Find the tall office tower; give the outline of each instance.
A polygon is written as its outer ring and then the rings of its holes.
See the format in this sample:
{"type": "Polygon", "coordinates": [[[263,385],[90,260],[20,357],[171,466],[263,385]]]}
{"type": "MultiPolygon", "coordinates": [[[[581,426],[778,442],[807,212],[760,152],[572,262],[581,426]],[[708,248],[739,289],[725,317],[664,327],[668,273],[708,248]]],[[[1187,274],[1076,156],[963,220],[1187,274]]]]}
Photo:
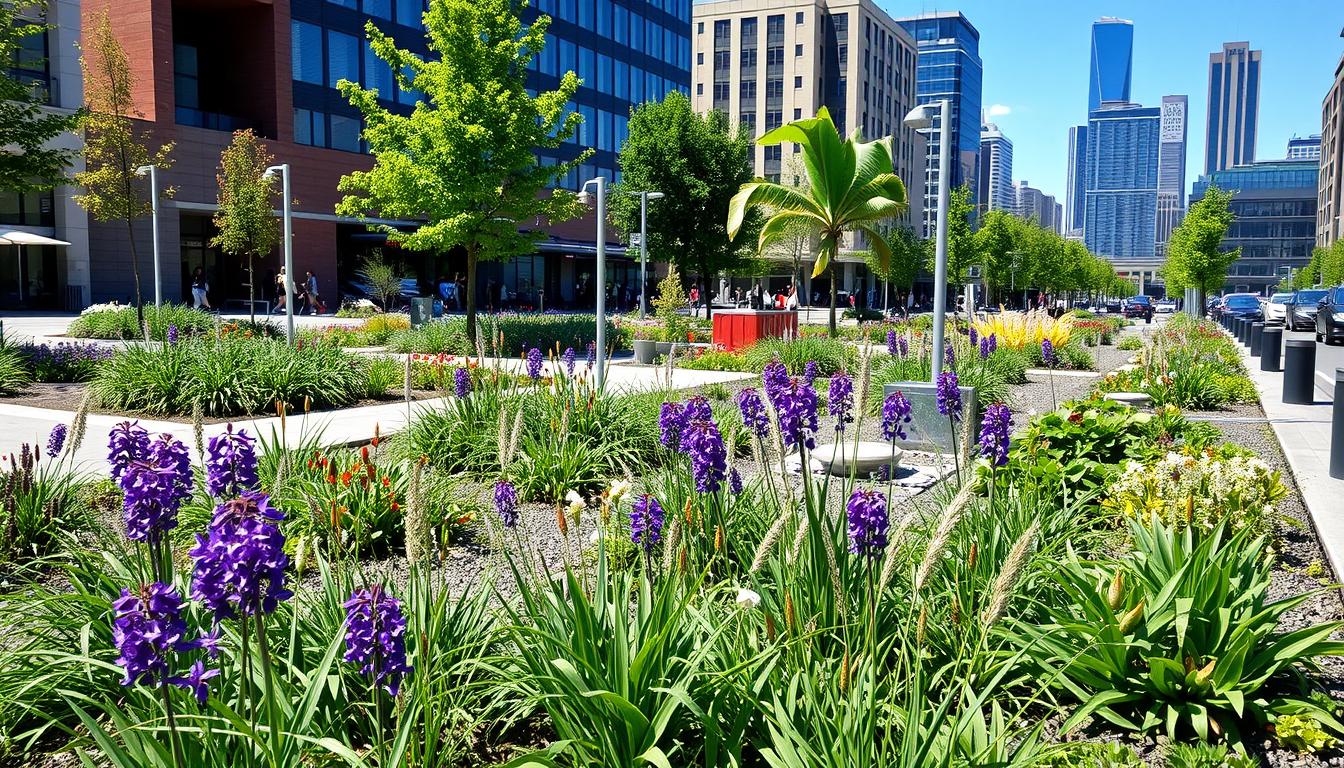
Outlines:
{"type": "Polygon", "coordinates": [[[1027,180],[1019,180],[1014,182],[1012,187],[1015,201],[1012,211],[1014,215],[1025,220],[1034,220],[1038,223],[1042,222],[1044,207],[1044,195],[1040,190],[1030,186],[1027,180]]]}
{"type": "Polygon", "coordinates": [[[1060,222],[1056,212],[1062,207],[1057,203],[1055,195],[1042,194],[1041,207],[1039,218],[1039,222],[1042,227],[1050,231],[1059,233],[1060,222]]]}
{"type": "Polygon", "coordinates": [[[1012,182],[1012,168],[1013,144],[992,122],[981,125],[980,139],[981,143],[979,168],[976,174],[978,207],[981,213],[991,210],[1005,210],[1011,212],[1016,211],[1016,194],[1012,182]]]}
{"type": "Polygon", "coordinates": [[[1320,246],[1329,247],[1338,239],[1344,238],[1344,54],[1335,69],[1333,83],[1322,103],[1322,123],[1316,243],[1320,246]]]}
{"type": "Polygon", "coordinates": [[[1063,234],[1070,236],[1081,235],[1084,222],[1086,182],[1086,163],[1087,125],[1069,127],[1068,133],[1068,161],[1064,209],[1064,219],[1062,223],[1063,234]]]}
{"type": "Polygon", "coordinates": [[[1156,256],[1163,257],[1166,253],[1166,247],[1175,228],[1183,220],[1185,207],[1185,184],[1188,98],[1183,95],[1163,96],[1161,108],[1160,141],[1158,165],[1158,205],[1156,243],[1156,256]]]}
{"type": "Polygon", "coordinates": [[[1155,254],[1159,155],[1160,151],[1160,107],[1146,108],[1136,104],[1106,104],[1089,114],[1087,155],[1084,241],[1091,252],[1108,258],[1126,260],[1143,259],[1151,260],[1155,254]]]}
{"type": "Polygon", "coordinates": [[[1261,51],[1250,49],[1248,42],[1224,43],[1221,51],[1209,54],[1208,113],[1207,117],[1205,175],[1220,170],[1254,162],[1259,100],[1261,51]]]}
{"type": "MultiPolygon", "coordinates": [[[[247,295],[245,266],[210,247],[218,158],[236,128],[251,128],[262,136],[279,162],[291,164],[296,208],[293,225],[295,275],[313,270],[324,295],[334,298],[352,280],[364,257],[388,244],[361,221],[333,215],[341,175],[371,167],[359,114],[335,89],[342,78],[376,88],[383,106],[407,115],[423,95],[400,86],[388,65],[369,49],[363,28],[370,20],[404,48],[428,57],[423,25],[426,0],[242,0],[221,4],[213,0],[119,0],[111,5],[111,24],[133,55],[130,63],[139,81],[134,103],[156,142],[177,141],[174,165],[159,176],[163,184],[178,188],[174,203],[160,216],[166,298],[178,300],[196,267],[204,268],[216,306],[247,295]]],[[[583,115],[584,125],[569,145],[538,157],[542,164],[572,158],[588,146],[596,150],[592,159],[558,184],[573,189],[599,173],[614,181],[630,106],[675,90],[690,93],[691,0],[676,0],[632,6],[610,0],[542,0],[522,13],[525,25],[542,13],[552,16],[545,49],[530,63],[526,85],[530,89],[549,90],[571,69],[584,81],[570,107],[583,115]]],[[[543,289],[546,307],[592,305],[592,291],[577,295],[574,286],[588,284],[594,268],[594,213],[585,219],[541,227],[547,235],[534,253],[478,270],[477,292],[493,279],[522,305],[536,305],[543,289]]],[[[125,248],[125,237],[95,224],[95,262],[110,265],[95,277],[94,300],[127,298],[130,280],[125,258],[98,254],[125,248]]],[[[409,272],[428,282],[440,274],[465,273],[466,256],[458,249],[444,255],[400,251],[409,272]]],[[[607,279],[619,284],[638,272],[638,262],[625,258],[613,233],[607,279]]],[[[259,260],[260,276],[278,269],[277,255],[259,260]]],[[[417,220],[395,221],[399,227],[415,228],[417,220]]]]}
{"type": "Polygon", "coordinates": [[[1105,102],[1129,102],[1130,98],[1132,70],[1133,21],[1110,17],[1104,17],[1093,23],[1090,62],[1088,111],[1096,110],[1105,102]]]}
{"type": "Polygon", "coordinates": [[[1291,160],[1306,159],[1321,160],[1321,134],[1313,134],[1307,137],[1301,137],[1293,136],[1288,140],[1285,159],[1291,160]]]}
{"type": "MultiPolygon", "coordinates": [[[[918,50],[916,98],[920,104],[949,100],[951,110],[951,143],[955,161],[950,180],[952,188],[967,183],[974,197],[977,185],[975,181],[980,145],[981,90],[983,67],[978,51],[979,33],[963,14],[952,10],[896,20],[915,40],[918,50]]],[[[935,229],[937,207],[938,129],[927,135],[926,181],[922,217],[925,238],[932,237],[935,229]]]]}
{"type": "MultiPolygon", "coordinates": [[[[857,130],[866,138],[891,137],[894,172],[905,182],[910,208],[898,223],[918,227],[923,214],[925,153],[924,137],[904,125],[903,117],[916,106],[917,49],[913,38],[893,19],[869,0],[723,0],[694,3],[694,54],[692,103],[697,112],[721,111],[756,138],[788,122],[812,117],[825,105],[842,136],[857,130]]],[[[756,174],[780,181],[798,148],[789,143],[753,149],[756,174]]],[[[855,291],[868,272],[860,254],[867,246],[860,235],[841,243],[842,289],[855,291]]],[[[821,278],[802,287],[804,296],[826,289],[821,278]]],[[[773,285],[781,288],[789,270],[779,270],[773,285]]]]}

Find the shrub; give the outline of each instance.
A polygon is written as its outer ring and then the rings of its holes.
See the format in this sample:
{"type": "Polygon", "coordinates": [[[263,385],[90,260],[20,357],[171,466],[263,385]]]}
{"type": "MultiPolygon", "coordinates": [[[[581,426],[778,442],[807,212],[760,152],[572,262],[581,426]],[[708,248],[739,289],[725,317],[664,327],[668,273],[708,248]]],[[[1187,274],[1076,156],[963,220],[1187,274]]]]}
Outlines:
{"type": "Polygon", "coordinates": [[[381,455],[377,446],[366,445],[357,450],[315,451],[292,469],[294,476],[287,480],[286,492],[292,497],[303,500],[289,517],[288,532],[297,539],[309,537],[329,552],[349,556],[387,551],[395,540],[399,541],[403,530],[403,507],[407,498],[407,480],[399,464],[381,455]]]}
{"type": "MultiPolygon", "coordinates": [[[[507,357],[514,357],[533,347],[558,354],[568,347],[573,347],[582,358],[586,353],[587,345],[596,339],[595,315],[529,314],[525,315],[504,313],[483,319],[479,325],[483,346],[487,353],[507,357]]],[[[418,327],[391,333],[386,342],[389,350],[397,353],[449,354],[475,356],[478,350],[467,339],[465,318],[455,316],[423,324],[418,327]]],[[[607,334],[610,343],[619,338],[615,322],[609,318],[607,334]]]]}
{"type": "Polygon", "coordinates": [[[730,352],[718,350],[710,350],[677,358],[678,367],[697,370],[752,372],[754,368],[745,355],[739,352],[730,352]]]}
{"type": "Polygon", "coordinates": [[[1040,346],[1042,341],[1048,338],[1056,348],[1063,347],[1068,344],[1074,329],[1075,317],[1071,312],[1057,318],[1052,317],[1044,310],[1032,310],[1027,312],[1000,312],[975,321],[975,327],[981,336],[996,335],[999,345],[1013,349],[1021,349],[1040,346]]]}
{"type": "Polygon", "coordinates": [[[16,456],[11,453],[0,468],[0,562],[11,566],[51,554],[64,534],[82,528],[86,510],[78,498],[79,482],[68,461],[58,456],[44,456],[42,446],[34,447],[24,442],[16,456]]]}
{"type": "MultiPolygon", "coordinates": [[[[67,335],[78,338],[137,340],[144,339],[144,333],[138,326],[136,309],[132,306],[101,306],[88,308],[68,326],[67,335]]],[[[212,331],[217,319],[209,313],[183,305],[164,304],[158,307],[147,305],[143,308],[145,321],[150,330],[150,339],[158,341],[166,341],[169,326],[175,326],[181,336],[206,334],[212,331]]]]}
{"type": "Polygon", "coordinates": [[[804,337],[792,339],[762,339],[746,349],[743,354],[752,371],[760,371],[773,359],[779,359],[792,375],[802,375],[808,362],[816,362],[819,375],[826,376],[845,370],[852,370],[857,357],[856,349],[841,340],[821,337],[804,337]]]}
{"type": "Polygon", "coordinates": [[[1144,764],[1132,748],[1118,743],[1073,742],[1064,744],[1049,750],[1044,758],[1033,764],[1033,768],[1143,768],[1144,764]]]}
{"type": "Polygon", "coordinates": [[[1333,748],[1339,740],[1325,730],[1319,720],[1310,714],[1283,714],[1274,721],[1274,732],[1276,740],[1285,748],[1304,753],[1312,753],[1333,748]]]}
{"type": "Polygon", "coordinates": [[[18,348],[10,345],[0,344],[0,395],[13,395],[26,389],[33,379],[26,357],[18,348]]]}
{"type": "Polygon", "coordinates": [[[1141,337],[1136,335],[1128,335],[1120,339],[1117,348],[1124,351],[1135,351],[1143,348],[1143,341],[1141,337]]]}
{"type": "Polygon", "coordinates": [[[408,330],[411,326],[409,316],[404,314],[378,314],[370,317],[357,328],[365,335],[371,345],[380,345],[386,343],[392,334],[401,331],[408,330]]]}
{"type": "Polygon", "coordinates": [[[394,358],[380,356],[368,358],[365,364],[364,371],[365,388],[363,396],[369,399],[377,399],[388,395],[390,391],[403,389],[405,381],[405,369],[402,361],[394,358]]]}
{"type": "Polygon", "coordinates": [[[54,344],[28,344],[20,346],[19,350],[26,359],[26,363],[32,372],[36,381],[65,383],[87,381],[93,377],[101,363],[113,356],[114,351],[110,346],[73,342],[61,342],[54,344]]]}
{"type": "Polygon", "coordinates": [[[1250,756],[1229,751],[1225,745],[1218,744],[1196,743],[1194,744],[1174,744],[1169,747],[1165,755],[1167,768],[1259,768],[1260,761],[1250,756]]]}
{"type": "Polygon", "coordinates": [[[371,300],[365,299],[358,299],[356,300],[347,300],[343,302],[339,309],[335,312],[334,316],[338,318],[365,318],[374,316],[380,314],[381,310],[371,300]]]}
{"type": "Polygon", "coordinates": [[[1221,458],[1203,452],[1193,455],[1171,452],[1151,466],[1131,460],[1109,490],[1107,503],[1126,517],[1137,517],[1143,520],[1155,517],[1178,529],[1188,525],[1207,531],[1226,520],[1233,530],[1248,528],[1258,535],[1269,531],[1276,503],[1288,493],[1281,482],[1279,473],[1257,458],[1241,456],[1221,458]]]}
{"type": "Polygon", "coordinates": [[[1039,602],[1045,621],[1039,624],[1013,620],[1011,625],[1014,641],[1039,668],[1041,678],[1081,704],[1062,726],[1065,733],[1092,715],[1130,731],[1147,732],[1161,727],[1173,741],[1193,734],[1206,741],[1220,734],[1239,745],[1243,723],[1264,724],[1277,712],[1311,713],[1338,731],[1344,728],[1333,716],[1284,683],[1321,655],[1344,655],[1344,641],[1330,639],[1344,624],[1329,621],[1282,634],[1277,631],[1283,616],[1313,597],[1313,592],[1271,601],[1272,563],[1263,537],[1255,538],[1249,529],[1230,534],[1222,524],[1200,535],[1192,527],[1179,532],[1154,519],[1149,526],[1133,520],[1129,528],[1134,547],[1117,561],[1088,562],[1073,554],[1060,561],[1053,577],[1059,590],[1057,598],[1039,602]]]}

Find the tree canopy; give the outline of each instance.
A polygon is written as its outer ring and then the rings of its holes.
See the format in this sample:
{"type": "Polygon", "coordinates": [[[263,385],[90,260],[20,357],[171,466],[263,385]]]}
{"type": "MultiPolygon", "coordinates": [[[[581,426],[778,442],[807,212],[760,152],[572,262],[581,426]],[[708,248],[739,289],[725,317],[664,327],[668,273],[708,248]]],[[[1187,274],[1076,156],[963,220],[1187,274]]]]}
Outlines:
{"type": "Polygon", "coordinates": [[[1202,198],[1191,205],[1185,218],[1172,234],[1168,249],[1167,261],[1162,270],[1168,291],[1177,292],[1188,288],[1200,291],[1199,302],[1202,307],[1204,293],[1219,290],[1224,283],[1231,264],[1239,258],[1240,248],[1222,250],[1222,243],[1235,216],[1229,209],[1233,194],[1211,185],[1202,198]]]}
{"type": "MultiPolygon", "coordinates": [[[[47,96],[14,76],[15,70],[0,68],[0,146],[9,150],[0,152],[0,190],[23,192],[38,189],[49,189],[65,178],[68,166],[75,154],[74,150],[49,147],[49,142],[77,126],[79,115],[43,109],[47,96]]],[[[0,62],[19,62],[30,65],[40,65],[41,57],[28,42],[42,33],[45,25],[37,20],[42,4],[34,0],[15,0],[0,4],[0,62]]]]}
{"type": "Polygon", "coordinates": [[[249,312],[255,321],[253,301],[255,297],[255,257],[270,254],[279,240],[280,234],[273,204],[275,178],[265,176],[266,169],[274,164],[274,159],[263,142],[250,129],[234,132],[232,143],[222,151],[217,177],[218,191],[218,209],[213,219],[217,232],[209,244],[228,254],[247,257],[249,312]]]}
{"type": "Polygon", "coordinates": [[[391,69],[400,89],[420,94],[411,115],[394,114],[379,103],[379,92],[342,79],[338,90],[362,113],[366,126],[362,134],[376,163],[372,169],[343,176],[338,189],[347,194],[336,208],[341,215],[424,222],[414,226],[370,225],[405,249],[443,252],[460,245],[467,253],[466,311],[468,335],[475,338],[477,265],[480,260],[505,260],[532,252],[545,233],[520,230],[519,223],[543,218],[553,222],[577,217],[583,210],[574,193],[547,189],[591,155],[591,149],[580,151],[573,160],[544,166],[538,159],[537,150],[556,149],[572,139],[581,117],[567,108],[581,82],[572,71],[561,76],[558,89],[531,95],[525,78],[531,61],[544,49],[550,17],[542,15],[525,28],[518,14],[527,3],[510,0],[431,0],[423,19],[432,58],[424,59],[398,45],[371,22],[365,26],[371,48],[391,69]]]}
{"type": "MultiPolygon", "coordinates": [[[[969,186],[963,184],[949,191],[949,201],[947,227],[947,278],[950,285],[962,285],[965,281],[968,268],[973,265],[979,263],[980,257],[972,227],[972,218],[976,207],[972,204],[969,186]]],[[[936,258],[935,250],[931,247],[928,252],[926,267],[931,273],[934,269],[936,258]]]]}

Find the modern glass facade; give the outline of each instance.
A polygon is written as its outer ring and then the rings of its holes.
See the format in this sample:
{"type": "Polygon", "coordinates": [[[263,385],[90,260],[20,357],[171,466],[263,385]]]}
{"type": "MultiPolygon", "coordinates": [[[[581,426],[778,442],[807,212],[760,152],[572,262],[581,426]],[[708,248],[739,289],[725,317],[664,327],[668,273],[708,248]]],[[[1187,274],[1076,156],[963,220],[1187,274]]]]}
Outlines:
{"type": "MultiPolygon", "coordinates": [[[[951,102],[952,146],[956,158],[951,177],[952,187],[965,183],[971,187],[973,197],[979,193],[976,175],[979,162],[983,67],[978,48],[980,34],[964,15],[958,12],[945,12],[897,20],[914,37],[918,50],[916,100],[921,104],[947,99],[951,102]]],[[[937,206],[936,184],[926,184],[923,219],[926,238],[932,235],[937,206]]],[[[928,136],[927,155],[928,178],[935,179],[933,172],[937,165],[939,135],[936,127],[928,136]]]]}
{"type": "Polygon", "coordinates": [[[1112,259],[1152,259],[1155,254],[1157,207],[1158,163],[1160,148],[1160,109],[1129,104],[1104,107],[1090,113],[1087,138],[1086,187],[1084,241],[1091,252],[1112,259]]]}
{"type": "Polygon", "coordinates": [[[1261,51],[1251,50],[1248,42],[1224,43],[1221,52],[1210,54],[1205,174],[1254,162],[1258,119],[1261,51]]]}
{"type": "Polygon", "coordinates": [[[1086,189],[1086,165],[1087,125],[1069,127],[1068,135],[1068,149],[1064,222],[1064,235],[1071,236],[1082,231],[1084,224],[1086,189]]]}
{"type": "Polygon", "coordinates": [[[1201,177],[1193,186],[1191,202],[1202,199],[1211,184],[1223,190],[1236,192],[1228,206],[1235,216],[1221,247],[1225,250],[1241,248],[1240,258],[1230,268],[1226,286],[1231,290],[1265,293],[1277,284],[1287,268],[1301,268],[1309,261],[1316,234],[1316,200],[1319,172],[1316,160],[1285,160],[1256,163],[1215,172],[1201,177]]]}
{"type": "Polygon", "coordinates": [[[978,211],[1000,210],[1013,211],[1016,206],[1016,195],[1012,183],[1013,161],[1013,144],[994,123],[981,125],[979,165],[976,176],[978,211]]]}
{"type": "Polygon", "coordinates": [[[1092,29],[1088,112],[1098,109],[1105,102],[1129,102],[1130,98],[1132,70],[1133,28],[1132,21],[1107,17],[1094,22],[1092,29]]]}
{"type": "Polygon", "coordinates": [[[1300,159],[1321,160],[1321,134],[1314,134],[1305,138],[1295,136],[1289,139],[1285,156],[1288,160],[1300,159]]]}

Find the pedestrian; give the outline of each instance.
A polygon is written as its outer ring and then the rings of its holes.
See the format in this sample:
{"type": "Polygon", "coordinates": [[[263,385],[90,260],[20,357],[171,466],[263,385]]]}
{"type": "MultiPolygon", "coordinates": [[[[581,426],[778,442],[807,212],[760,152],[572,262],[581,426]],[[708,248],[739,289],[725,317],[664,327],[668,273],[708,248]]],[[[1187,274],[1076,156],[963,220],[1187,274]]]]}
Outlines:
{"type": "Polygon", "coordinates": [[[208,294],[209,286],[204,274],[203,268],[198,266],[193,273],[191,288],[195,308],[199,309],[203,308],[209,310],[213,309],[208,300],[208,294]]]}
{"type": "Polygon", "coordinates": [[[307,306],[311,311],[312,314],[322,314],[327,311],[321,300],[318,287],[318,281],[316,275],[311,271],[306,271],[305,287],[307,296],[307,306]]]}
{"type": "Polygon", "coordinates": [[[693,317],[698,317],[699,290],[698,287],[692,287],[689,296],[689,301],[691,305],[693,317]]]}
{"type": "Polygon", "coordinates": [[[455,283],[449,281],[446,276],[441,275],[438,281],[438,292],[445,311],[449,308],[449,305],[455,301],[455,283]]]}
{"type": "Polygon", "coordinates": [[[288,301],[287,278],[285,269],[282,265],[276,277],[276,304],[272,314],[284,312],[288,301]]]}

